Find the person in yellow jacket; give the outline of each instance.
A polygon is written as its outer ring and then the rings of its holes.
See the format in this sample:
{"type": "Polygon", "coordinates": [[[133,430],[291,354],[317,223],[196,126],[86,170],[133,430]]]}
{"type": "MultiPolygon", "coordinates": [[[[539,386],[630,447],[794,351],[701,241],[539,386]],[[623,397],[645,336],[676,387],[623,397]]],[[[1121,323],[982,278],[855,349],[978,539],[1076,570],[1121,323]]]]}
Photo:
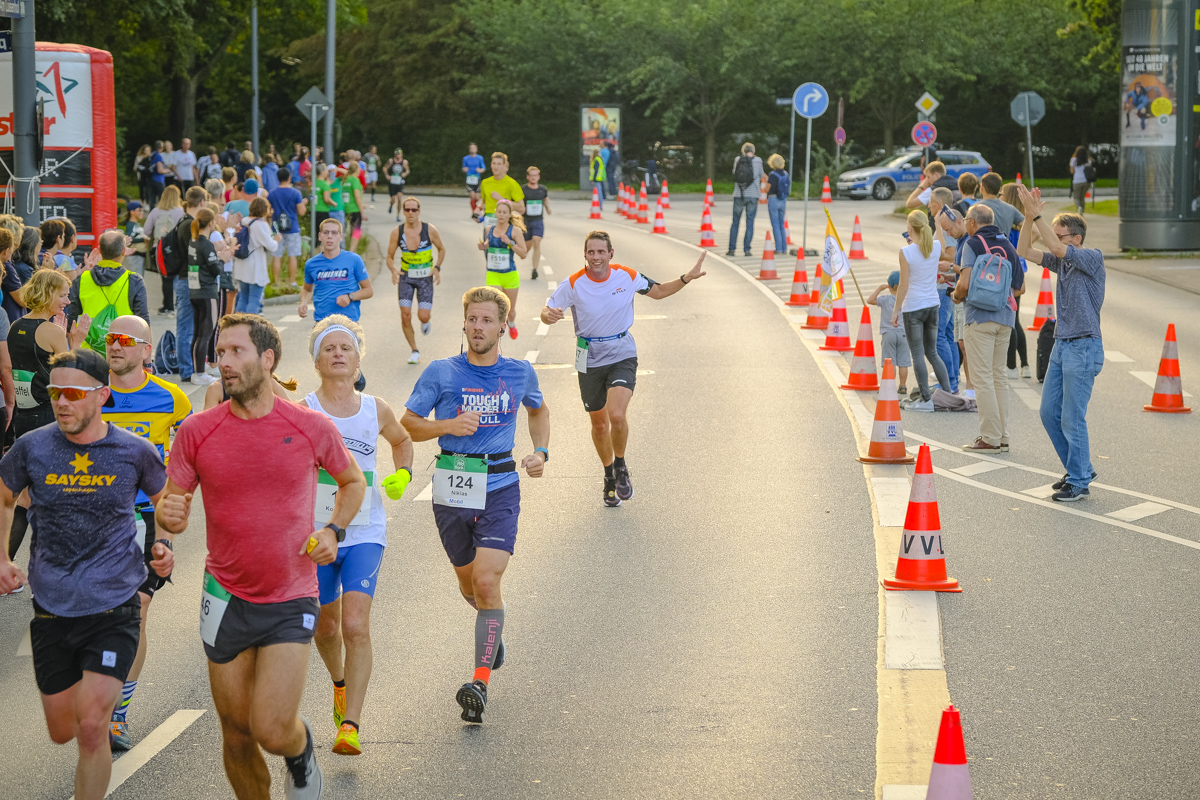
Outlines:
{"type": "Polygon", "coordinates": [[[127,252],[125,234],[117,229],[101,234],[98,247],[100,260],[90,269],[85,269],[72,283],[69,293],[69,304],[66,309],[69,330],[78,318],[85,315],[92,320],[87,335],[81,346],[105,354],[104,340],[111,322],[118,317],[133,314],[150,323],[146,288],[142,277],[125,268],[122,261],[127,252]]]}
{"type": "Polygon", "coordinates": [[[596,148],[593,152],[589,170],[589,179],[594,189],[596,188],[601,210],[603,207],[603,202],[605,198],[605,184],[607,176],[606,167],[604,160],[601,155],[601,148],[596,148]]]}

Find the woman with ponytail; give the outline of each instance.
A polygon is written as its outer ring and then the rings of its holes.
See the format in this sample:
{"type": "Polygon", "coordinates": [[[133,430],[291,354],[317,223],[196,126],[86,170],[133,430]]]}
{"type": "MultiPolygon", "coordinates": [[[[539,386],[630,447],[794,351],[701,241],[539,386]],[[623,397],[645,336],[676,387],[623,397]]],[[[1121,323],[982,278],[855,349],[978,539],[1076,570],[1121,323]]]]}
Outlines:
{"type": "MultiPolygon", "coordinates": [[[[223,264],[210,237],[216,216],[211,209],[201,206],[190,226],[191,240],[188,245],[188,285],[193,314],[192,358],[195,369],[188,382],[198,385],[209,385],[216,379],[206,372],[205,366],[209,359],[210,347],[218,315],[219,280],[223,269],[223,264]]],[[[215,365],[210,365],[211,370],[215,372],[215,365]]]]}
{"type": "Polygon", "coordinates": [[[905,237],[910,243],[901,249],[899,254],[900,278],[891,322],[894,327],[903,312],[904,327],[912,357],[920,399],[902,400],[901,407],[917,411],[933,411],[932,392],[928,384],[928,370],[924,361],[928,359],[943,390],[950,391],[950,382],[947,369],[936,348],[939,309],[940,305],[937,289],[938,272],[941,244],[934,240],[928,217],[922,210],[914,210],[908,216],[905,237]]]}

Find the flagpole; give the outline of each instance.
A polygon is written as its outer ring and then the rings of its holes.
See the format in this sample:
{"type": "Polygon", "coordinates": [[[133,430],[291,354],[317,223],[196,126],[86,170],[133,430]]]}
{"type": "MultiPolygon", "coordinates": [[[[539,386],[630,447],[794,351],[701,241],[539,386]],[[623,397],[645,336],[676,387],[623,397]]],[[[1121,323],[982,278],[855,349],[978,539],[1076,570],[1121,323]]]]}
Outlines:
{"type": "MultiPolygon", "coordinates": [[[[840,248],[844,251],[844,247],[836,230],[836,227],[833,223],[828,208],[824,208],[830,228],[832,230],[840,248]]],[[[849,266],[848,272],[851,276],[863,305],[866,306],[867,304],[863,295],[860,287],[854,274],[852,266],[849,266]]]]}

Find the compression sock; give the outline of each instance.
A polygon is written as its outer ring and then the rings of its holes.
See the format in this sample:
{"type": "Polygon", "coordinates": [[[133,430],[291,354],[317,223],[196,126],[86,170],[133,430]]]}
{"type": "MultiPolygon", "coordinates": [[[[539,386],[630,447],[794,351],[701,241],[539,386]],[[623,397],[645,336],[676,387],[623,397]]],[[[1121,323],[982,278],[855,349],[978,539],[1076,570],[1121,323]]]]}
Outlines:
{"type": "Polygon", "coordinates": [[[476,666],[473,679],[488,683],[491,672],[491,668],[500,644],[505,615],[505,609],[482,609],[478,611],[475,632],[475,662],[476,666]]]}
{"type": "Polygon", "coordinates": [[[614,470],[619,469],[625,469],[626,467],[625,461],[624,457],[615,457],[613,466],[614,470]]]}
{"type": "Polygon", "coordinates": [[[27,532],[29,526],[27,513],[27,509],[18,505],[14,509],[13,519],[10,531],[9,556],[10,560],[15,560],[16,554],[27,532]]]}
{"type": "Polygon", "coordinates": [[[122,699],[114,711],[113,716],[113,721],[125,722],[128,708],[137,685],[137,681],[125,681],[121,691],[122,699]]]}
{"type": "Polygon", "coordinates": [[[604,467],[605,473],[605,477],[610,479],[615,477],[615,461],[614,464],[609,464],[604,467]]]}

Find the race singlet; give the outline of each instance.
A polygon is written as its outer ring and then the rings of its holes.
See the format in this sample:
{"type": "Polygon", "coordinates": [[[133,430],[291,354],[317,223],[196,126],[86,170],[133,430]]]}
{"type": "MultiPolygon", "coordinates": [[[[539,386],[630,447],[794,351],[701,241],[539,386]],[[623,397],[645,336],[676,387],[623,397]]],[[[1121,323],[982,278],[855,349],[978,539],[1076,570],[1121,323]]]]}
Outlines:
{"type": "Polygon", "coordinates": [[[506,272],[516,269],[512,259],[512,252],[510,248],[506,247],[489,247],[487,253],[487,270],[494,272],[506,272]]]}
{"type": "MultiPolygon", "coordinates": [[[[323,527],[331,517],[333,513],[338,487],[336,480],[324,469],[319,469],[314,515],[314,527],[323,527]]],[[[374,473],[370,471],[364,471],[368,489],[358,511],[346,527],[369,524],[374,494],[371,490],[374,485],[374,473]]]]}
{"type": "Polygon", "coordinates": [[[211,574],[205,571],[202,592],[202,600],[200,618],[200,632],[202,640],[207,644],[214,647],[220,625],[232,596],[211,574]]]}
{"type": "Polygon", "coordinates": [[[35,408],[39,405],[34,399],[32,395],[32,382],[34,377],[34,373],[30,371],[20,370],[13,369],[13,376],[15,387],[15,395],[17,407],[21,409],[30,409],[35,408]]]}
{"type": "Polygon", "coordinates": [[[401,259],[404,270],[410,278],[422,278],[429,277],[432,273],[432,249],[426,249],[411,253],[404,252],[401,259]]]}
{"type": "Polygon", "coordinates": [[[539,217],[543,215],[543,202],[540,200],[526,200],[526,209],[525,216],[530,217],[539,216],[539,217]]]}
{"type": "Polygon", "coordinates": [[[484,509],[486,500],[488,468],[485,460],[455,455],[439,454],[436,458],[436,463],[432,484],[433,503],[440,505],[459,508],[484,509]]]}
{"type": "Polygon", "coordinates": [[[402,174],[403,170],[402,165],[394,165],[392,168],[392,174],[390,178],[390,183],[398,185],[404,183],[404,179],[402,174]]]}

